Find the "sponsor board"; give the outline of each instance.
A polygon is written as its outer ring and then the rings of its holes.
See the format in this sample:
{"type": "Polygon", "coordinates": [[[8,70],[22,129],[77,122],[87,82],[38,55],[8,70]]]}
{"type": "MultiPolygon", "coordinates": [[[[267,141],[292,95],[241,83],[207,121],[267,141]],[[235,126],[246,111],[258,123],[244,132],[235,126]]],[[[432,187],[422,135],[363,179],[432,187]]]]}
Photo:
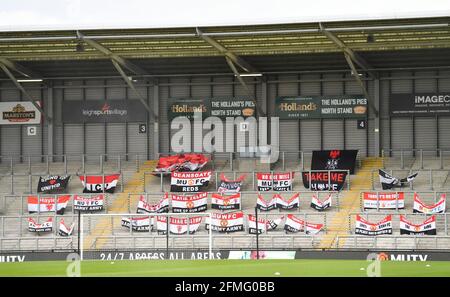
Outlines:
{"type": "MultiPolygon", "coordinates": [[[[378,254],[378,259],[382,261],[450,261],[450,251],[433,251],[417,250],[413,251],[397,250],[350,250],[346,251],[338,250],[315,250],[294,249],[280,251],[274,250],[270,250],[272,257],[277,254],[281,255],[285,252],[295,253],[295,259],[328,259],[343,260],[347,259],[358,260],[366,260],[368,255],[374,252],[378,254]]],[[[200,260],[209,259],[209,249],[181,250],[170,249],[168,254],[165,249],[137,249],[132,251],[128,250],[102,251],[84,251],[84,260],[91,260],[113,261],[128,260],[168,260],[173,259],[200,260]]],[[[68,255],[76,251],[29,251],[25,252],[9,251],[2,251],[0,254],[0,263],[7,262],[49,261],[59,261],[66,260],[68,255]]],[[[217,250],[213,249],[212,254],[212,259],[227,259],[236,258],[241,251],[237,251],[231,256],[231,250],[217,250]]],[[[256,250],[245,250],[247,251],[256,255],[256,250]]]]}
{"type": "Polygon", "coordinates": [[[275,115],[282,119],[301,119],[324,118],[361,118],[366,116],[367,112],[367,99],[360,95],[341,95],[339,96],[325,96],[303,97],[280,97],[276,98],[275,107],[275,115]]]}
{"type": "Polygon", "coordinates": [[[169,99],[168,108],[168,117],[170,121],[180,116],[185,117],[192,121],[196,115],[200,115],[204,119],[211,116],[221,118],[223,119],[229,117],[254,117],[256,114],[256,107],[253,98],[246,96],[233,97],[225,96],[218,96],[220,97],[190,98],[173,98],[169,99]]]}
{"type": "MultiPolygon", "coordinates": [[[[41,124],[41,114],[39,110],[34,106],[32,102],[26,101],[19,101],[17,102],[0,102],[0,125],[34,124],[41,124]]],[[[41,106],[41,102],[37,102],[38,105],[41,106]]]]}
{"type": "Polygon", "coordinates": [[[407,93],[405,94],[390,94],[389,107],[391,115],[400,116],[423,116],[446,115],[450,115],[450,93],[407,93]]]}
{"type": "Polygon", "coordinates": [[[296,251],[257,251],[252,251],[246,250],[248,251],[231,251],[230,250],[228,259],[252,260],[260,258],[261,259],[295,259],[296,251]]]}

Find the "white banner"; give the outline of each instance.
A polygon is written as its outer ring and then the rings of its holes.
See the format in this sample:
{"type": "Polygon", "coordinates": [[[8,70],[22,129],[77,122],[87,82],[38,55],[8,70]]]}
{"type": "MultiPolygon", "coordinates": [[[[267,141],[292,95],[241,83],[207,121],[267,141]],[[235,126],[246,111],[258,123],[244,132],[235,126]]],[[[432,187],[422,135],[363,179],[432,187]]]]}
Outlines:
{"type": "Polygon", "coordinates": [[[433,205],[427,205],[422,202],[419,198],[417,194],[415,192],[414,197],[413,213],[420,213],[429,214],[444,213],[446,210],[446,194],[442,194],[438,202],[433,205]]]}
{"type": "Polygon", "coordinates": [[[134,232],[135,231],[140,232],[144,232],[149,231],[152,224],[150,217],[133,217],[131,218],[127,217],[123,217],[121,221],[121,225],[124,227],[129,229],[131,224],[131,227],[134,232]]]}
{"type": "Polygon", "coordinates": [[[390,215],[386,216],[383,220],[377,223],[371,223],[366,220],[359,215],[357,215],[356,218],[356,223],[355,232],[356,234],[373,236],[380,235],[388,234],[392,234],[392,216],[390,215]]]}
{"type": "Polygon", "coordinates": [[[213,195],[212,193],[211,203],[211,207],[212,209],[225,210],[238,210],[240,209],[241,199],[241,195],[242,194],[238,193],[231,195],[222,195],[214,193],[213,195]]]}
{"type": "Polygon", "coordinates": [[[404,197],[404,193],[402,192],[363,192],[363,205],[364,209],[404,209],[405,205],[404,197]]]}
{"type": "Polygon", "coordinates": [[[177,213],[189,213],[202,212],[207,209],[207,200],[208,192],[202,192],[197,194],[184,196],[180,195],[172,194],[172,212],[177,213]]]}
{"type": "Polygon", "coordinates": [[[208,186],[211,176],[211,171],[197,172],[177,172],[175,171],[171,173],[171,192],[200,192],[204,188],[208,186]]]}
{"type": "Polygon", "coordinates": [[[300,232],[300,231],[304,232],[308,235],[313,235],[317,234],[322,230],[323,226],[323,224],[318,224],[307,222],[303,220],[298,218],[291,214],[289,214],[286,219],[284,229],[285,231],[293,233],[300,232]]]}
{"type": "MultiPolygon", "coordinates": [[[[32,102],[26,101],[21,101],[19,102],[0,102],[0,125],[7,125],[28,124],[26,125],[35,124],[41,124],[41,114],[39,110],[34,106],[32,102]]],[[[39,101],[37,105],[40,105],[39,101]]]]}
{"type": "Polygon", "coordinates": [[[330,193],[327,198],[323,201],[320,201],[318,197],[315,195],[313,195],[310,206],[315,209],[319,211],[323,211],[328,208],[331,207],[332,200],[332,196],[330,193]]]}
{"type": "MultiPolygon", "coordinates": [[[[199,217],[182,218],[176,217],[170,217],[170,223],[169,225],[170,233],[175,234],[185,234],[189,229],[189,234],[195,233],[198,229],[203,219],[200,215],[199,217]]],[[[157,228],[158,234],[166,234],[167,228],[167,217],[163,216],[157,216],[157,228]]]]}
{"type": "Polygon", "coordinates": [[[49,217],[46,222],[39,224],[41,223],[36,223],[32,218],[28,218],[28,230],[31,232],[51,232],[53,228],[53,219],[50,217],[49,217]]]}
{"type": "Polygon", "coordinates": [[[60,222],[59,229],[58,233],[59,235],[64,237],[71,236],[74,229],[75,224],[73,221],[72,224],[71,223],[70,227],[67,227],[64,222],[64,219],[61,219],[60,222]]]}
{"type": "Polygon", "coordinates": [[[104,195],[102,194],[98,194],[100,195],[86,197],[78,195],[74,195],[74,210],[85,211],[99,211],[103,210],[104,202],[104,195]]]}
{"type": "Polygon", "coordinates": [[[410,235],[436,235],[436,217],[432,216],[425,220],[423,223],[419,224],[414,224],[406,220],[406,218],[402,215],[400,215],[400,234],[403,235],[403,234],[410,235]]]}
{"type": "Polygon", "coordinates": [[[169,202],[168,193],[166,192],[163,198],[156,204],[151,204],[146,201],[145,196],[146,195],[141,195],[138,204],[137,209],[137,213],[141,214],[148,213],[157,213],[168,212],[169,208],[169,202]]]}
{"type": "MultiPolygon", "coordinates": [[[[238,212],[234,213],[229,213],[225,214],[217,213],[212,213],[212,221],[211,223],[213,231],[224,232],[229,233],[227,232],[232,232],[243,231],[243,216],[244,218],[243,212],[238,212]]],[[[210,220],[208,216],[206,219],[206,229],[209,230],[210,220]]]]}

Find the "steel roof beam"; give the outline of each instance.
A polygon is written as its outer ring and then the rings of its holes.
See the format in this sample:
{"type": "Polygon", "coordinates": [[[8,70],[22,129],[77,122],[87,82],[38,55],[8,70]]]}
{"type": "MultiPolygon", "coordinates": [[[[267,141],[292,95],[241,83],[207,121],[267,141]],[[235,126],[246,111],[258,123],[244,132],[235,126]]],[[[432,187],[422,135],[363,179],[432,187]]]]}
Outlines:
{"type": "Polygon", "coordinates": [[[84,36],[81,32],[78,31],[77,34],[80,40],[84,41],[86,43],[91,46],[118,63],[129,70],[130,71],[138,75],[144,75],[148,74],[145,70],[134,64],[126,59],[121,57],[99,43],[92,39],[84,36]]]}
{"type": "Polygon", "coordinates": [[[242,86],[243,86],[246,93],[252,100],[254,103],[256,108],[259,115],[264,116],[264,113],[259,105],[256,101],[255,96],[250,90],[244,79],[241,76],[235,65],[232,60],[228,57],[226,56],[225,58],[229,66],[230,67],[242,86]]]}
{"type": "MultiPolygon", "coordinates": [[[[448,28],[450,25],[449,23],[437,23],[433,24],[388,25],[370,26],[344,27],[326,28],[330,32],[361,31],[373,31],[396,30],[414,30],[444,28],[448,28]]],[[[202,33],[206,36],[236,36],[259,35],[268,35],[272,34],[276,35],[281,34],[312,33],[317,33],[321,30],[317,28],[308,28],[306,29],[290,29],[268,30],[246,31],[222,32],[208,32],[202,33]]],[[[193,33],[175,33],[171,34],[151,34],[109,35],[97,35],[85,36],[88,38],[96,40],[109,39],[138,39],[142,38],[146,39],[157,38],[180,38],[195,37],[199,35],[193,33]]],[[[75,34],[71,36],[52,36],[30,37],[8,37],[0,38],[0,42],[29,41],[50,41],[73,40],[79,39],[75,34]]]]}
{"type": "Polygon", "coordinates": [[[342,41],[335,35],[329,31],[320,23],[319,22],[320,29],[322,33],[347,55],[357,64],[365,71],[371,75],[372,77],[376,77],[376,74],[370,70],[368,70],[373,68],[358,54],[351,49],[342,41]]]}
{"type": "Polygon", "coordinates": [[[215,40],[212,38],[206,35],[198,28],[196,28],[197,35],[220,52],[233,62],[233,63],[237,65],[245,71],[248,72],[258,72],[254,67],[249,64],[243,59],[227,49],[215,40]]]}
{"type": "Polygon", "coordinates": [[[30,78],[41,78],[41,74],[30,69],[16,62],[15,62],[3,57],[0,57],[0,62],[10,69],[15,71],[15,72],[19,73],[24,76],[30,78]]]}
{"type": "Polygon", "coordinates": [[[350,68],[351,68],[352,74],[359,85],[365,96],[368,102],[369,108],[371,108],[377,119],[379,115],[379,110],[375,107],[373,99],[369,94],[364,83],[361,78],[360,75],[357,70],[352,59],[348,54],[349,53],[344,52],[344,55],[347,62],[350,68]]]}
{"type": "Polygon", "coordinates": [[[147,111],[152,115],[155,121],[159,120],[158,119],[158,116],[149,106],[146,101],[146,98],[139,92],[130,78],[126,74],[118,62],[113,59],[111,59],[112,62],[114,66],[119,73],[127,84],[137,95],[139,99],[144,106],[147,111]]]}
{"type": "Polygon", "coordinates": [[[37,103],[40,101],[32,97],[18,81],[5,64],[1,63],[0,62],[0,67],[7,75],[15,85],[24,95],[39,111],[46,119],[50,124],[52,122],[52,118],[45,112],[39,104],[37,103]]]}

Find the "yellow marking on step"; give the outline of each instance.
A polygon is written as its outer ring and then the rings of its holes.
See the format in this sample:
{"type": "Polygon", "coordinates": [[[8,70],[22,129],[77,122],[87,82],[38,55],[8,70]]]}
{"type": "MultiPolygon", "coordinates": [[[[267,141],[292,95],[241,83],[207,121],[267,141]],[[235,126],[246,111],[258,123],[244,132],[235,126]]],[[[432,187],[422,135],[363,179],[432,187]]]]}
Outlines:
{"type": "MultiPolygon", "coordinates": [[[[108,213],[134,213],[133,209],[128,210],[129,204],[131,209],[136,205],[139,198],[138,195],[130,195],[130,203],[128,200],[129,194],[137,194],[143,192],[144,182],[144,173],[147,172],[152,171],[156,168],[157,162],[156,160],[150,160],[143,163],[139,169],[125,185],[122,193],[118,193],[112,204],[108,209],[108,213]]],[[[101,248],[107,243],[110,238],[98,238],[101,237],[109,237],[112,233],[111,223],[114,228],[121,225],[121,217],[115,216],[111,217],[100,217],[84,240],[83,247],[85,249],[90,249],[95,241],[95,248],[101,248]]],[[[84,224],[87,224],[86,219],[84,224]]]]}
{"type": "MultiPolygon", "coordinates": [[[[351,190],[341,192],[339,197],[340,199],[340,209],[333,217],[326,234],[322,237],[319,247],[323,249],[337,247],[335,242],[336,242],[338,236],[344,236],[349,234],[349,228],[353,228],[353,222],[349,223],[348,218],[350,213],[356,213],[360,212],[360,199],[359,195],[361,190],[369,189],[372,187],[371,180],[372,179],[371,172],[372,170],[381,168],[383,163],[382,158],[367,158],[361,161],[361,167],[351,181],[351,190]]],[[[339,247],[342,247],[346,242],[341,238],[339,241],[339,247]]]]}

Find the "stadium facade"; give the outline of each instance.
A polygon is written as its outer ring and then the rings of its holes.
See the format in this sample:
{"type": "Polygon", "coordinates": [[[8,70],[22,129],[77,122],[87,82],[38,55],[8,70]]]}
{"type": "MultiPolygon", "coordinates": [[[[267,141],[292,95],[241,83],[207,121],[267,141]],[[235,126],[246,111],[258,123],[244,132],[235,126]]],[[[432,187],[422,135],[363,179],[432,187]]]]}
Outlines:
{"type": "MultiPolygon", "coordinates": [[[[174,154],[170,141],[179,130],[170,126],[176,116],[191,116],[193,110],[201,108],[205,115],[254,114],[258,117],[279,117],[279,145],[274,149],[280,152],[280,160],[267,166],[259,164],[257,157],[240,152],[240,146],[249,146],[250,141],[241,139],[236,129],[222,131],[224,143],[234,143],[231,151],[204,154],[209,157],[208,169],[212,171],[209,192],[217,192],[221,172],[233,179],[245,174],[240,210],[244,210],[244,215],[253,214],[257,198],[257,172],[296,172],[297,181],[289,192],[300,192],[300,208],[296,215],[306,221],[324,226],[324,234],[298,236],[281,232],[261,235],[261,247],[267,250],[329,249],[418,250],[447,250],[449,245],[447,213],[437,214],[437,234],[422,244],[423,238],[399,236],[401,214],[412,214],[416,196],[431,205],[448,191],[450,183],[450,17],[431,18],[195,28],[87,30],[0,32],[0,107],[2,114],[0,129],[1,181],[1,249],[9,257],[13,251],[80,250],[78,229],[83,227],[85,250],[151,250],[204,249],[210,246],[208,231],[195,235],[185,235],[185,240],[154,235],[152,231],[136,235],[130,227],[124,229],[118,216],[88,218],[81,224],[73,201],[69,202],[66,222],[75,223],[75,232],[67,238],[59,238],[57,229],[39,238],[28,229],[30,195],[35,193],[40,177],[46,175],[73,175],[67,193],[73,196],[87,188],[88,175],[99,175],[103,184],[112,174],[120,173],[119,192],[107,194],[106,185],[101,191],[105,196],[104,215],[134,213],[140,195],[156,204],[169,189],[170,181],[162,174],[153,174],[159,156],[174,154]],[[313,195],[301,181],[301,170],[311,173],[312,151],[358,150],[356,176],[349,175],[342,192],[334,193],[331,212],[314,212],[308,208],[313,195]],[[364,210],[364,191],[381,191],[377,180],[379,167],[395,175],[406,175],[418,171],[416,180],[403,189],[406,206],[400,207],[396,198],[396,206],[385,212],[378,206],[373,214],[364,210]],[[392,214],[394,235],[370,241],[354,234],[358,212],[368,221],[377,222],[392,214]],[[249,103],[247,111],[236,108],[235,101],[249,103]],[[75,175],[84,176],[84,188],[75,175]]],[[[221,250],[255,250],[255,240],[244,234],[214,235],[213,249],[221,250]]],[[[203,152],[196,147],[208,131],[193,119],[186,135],[191,141],[186,152],[203,152]]],[[[422,215],[410,219],[417,223],[426,220],[422,215]]],[[[38,220],[42,223],[48,217],[39,211],[38,220]]],[[[58,226],[60,219],[54,212],[53,223],[58,226]]],[[[273,220],[286,213],[263,217],[273,220]]],[[[276,191],[269,191],[268,201],[276,191]]],[[[293,195],[285,193],[285,201],[293,195]]],[[[320,192],[320,201],[327,196],[320,192]]]]}

